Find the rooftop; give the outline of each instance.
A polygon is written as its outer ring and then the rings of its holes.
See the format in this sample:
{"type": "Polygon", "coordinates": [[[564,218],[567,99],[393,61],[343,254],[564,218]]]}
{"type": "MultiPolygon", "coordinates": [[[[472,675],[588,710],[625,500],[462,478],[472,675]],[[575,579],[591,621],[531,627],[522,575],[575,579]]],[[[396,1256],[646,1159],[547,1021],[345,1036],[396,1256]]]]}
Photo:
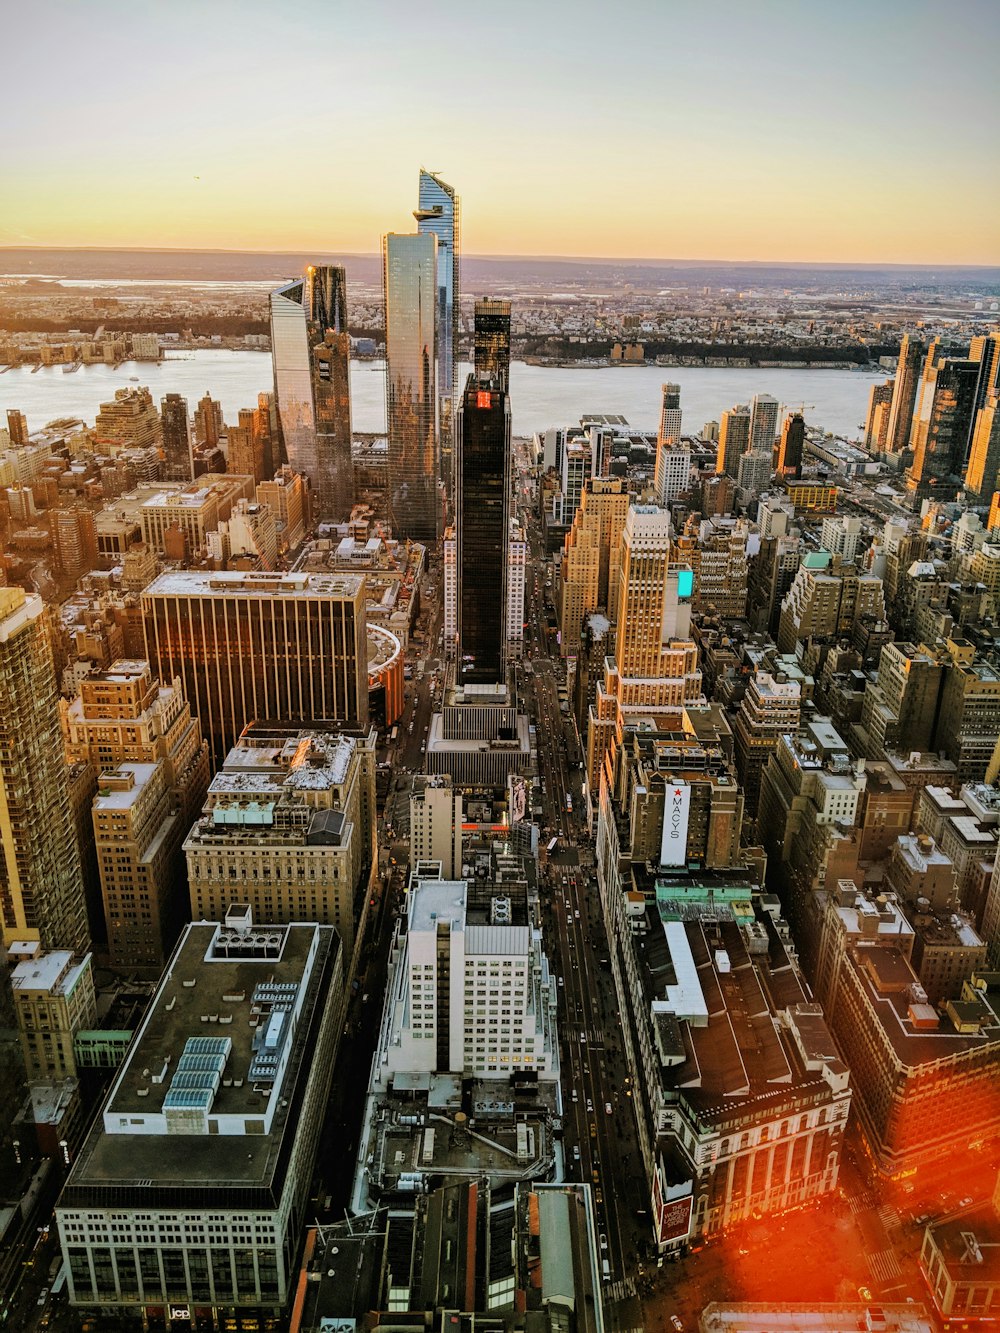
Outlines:
{"type": "Polygon", "coordinates": [[[266,598],[324,598],[353,600],[363,590],[364,575],[330,574],[314,575],[249,571],[174,570],[160,575],[143,590],[143,597],[157,596],[209,597],[231,595],[266,598]]]}

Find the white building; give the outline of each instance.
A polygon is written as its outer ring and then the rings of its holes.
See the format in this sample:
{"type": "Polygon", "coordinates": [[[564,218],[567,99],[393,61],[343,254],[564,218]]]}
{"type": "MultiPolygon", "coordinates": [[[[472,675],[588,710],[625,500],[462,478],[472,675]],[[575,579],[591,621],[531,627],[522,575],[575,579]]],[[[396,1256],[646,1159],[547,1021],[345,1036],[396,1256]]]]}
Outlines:
{"type": "Polygon", "coordinates": [[[462,839],[463,805],[461,793],[454,789],[450,778],[446,775],[416,775],[410,797],[410,865],[415,866],[421,862],[440,862],[443,878],[454,879],[462,872],[462,839]]]}
{"type": "Polygon", "coordinates": [[[841,556],[845,562],[855,560],[862,535],[862,523],[860,518],[855,516],[831,517],[824,518],[821,529],[821,547],[832,554],[841,556]]]}
{"type": "Polygon", "coordinates": [[[505,640],[508,659],[520,658],[523,650],[524,634],[524,598],[528,545],[524,531],[516,521],[512,519],[508,547],[506,629],[505,640]]]}
{"type": "Polygon", "coordinates": [[[454,656],[457,642],[457,540],[454,526],[447,528],[444,539],[443,572],[444,616],[444,649],[447,656],[454,656]]]}
{"type": "Polygon", "coordinates": [[[661,442],[657,447],[654,485],[658,504],[667,505],[690,488],[691,455],[689,449],[680,447],[677,443],[661,442]]]}
{"type": "Polygon", "coordinates": [[[416,1076],[450,1072],[476,1078],[501,1080],[518,1070],[532,1071],[545,1081],[559,1078],[555,980],[542,950],[541,931],[530,919],[526,885],[442,879],[439,865],[424,864],[414,871],[409,892],[407,929],[394,940],[382,1028],[373,1073],[373,1084],[385,1086],[398,1073],[416,1076]]]}

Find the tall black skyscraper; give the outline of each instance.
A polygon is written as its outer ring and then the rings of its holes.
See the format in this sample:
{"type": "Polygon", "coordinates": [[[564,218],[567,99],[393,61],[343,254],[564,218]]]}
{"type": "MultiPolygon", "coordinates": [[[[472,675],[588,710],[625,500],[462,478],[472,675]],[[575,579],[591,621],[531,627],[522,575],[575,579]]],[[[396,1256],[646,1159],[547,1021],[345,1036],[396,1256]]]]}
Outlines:
{"type": "Polygon", "coordinates": [[[504,679],[505,654],[506,588],[508,558],[511,421],[507,384],[510,314],[509,302],[480,302],[476,308],[476,372],[468,377],[457,415],[456,517],[458,542],[457,578],[458,682],[464,684],[501,684],[504,679]],[[485,310],[480,322],[480,306],[506,308],[485,310]]]}
{"type": "Polygon", "coordinates": [[[474,363],[476,376],[499,379],[506,389],[509,382],[511,305],[509,300],[480,298],[475,302],[474,325],[474,363]]]}
{"type": "Polygon", "coordinates": [[[163,480],[189,483],[193,479],[194,469],[187,399],[175,393],[169,393],[161,401],[162,441],[164,456],[163,480]]]}
{"type": "Polygon", "coordinates": [[[779,473],[797,478],[801,477],[802,458],[805,433],[804,419],[801,413],[793,413],[785,418],[780,438],[777,469],[779,473]]]}

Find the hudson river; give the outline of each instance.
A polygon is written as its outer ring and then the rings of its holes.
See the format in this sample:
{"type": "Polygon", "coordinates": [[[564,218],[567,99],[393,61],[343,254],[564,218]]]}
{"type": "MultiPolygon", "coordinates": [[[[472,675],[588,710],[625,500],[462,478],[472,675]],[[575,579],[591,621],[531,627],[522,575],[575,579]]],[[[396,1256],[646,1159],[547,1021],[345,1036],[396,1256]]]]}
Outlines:
{"type": "MultiPolygon", "coordinates": [[[[525,436],[548,427],[570,425],[586,413],[619,413],[637,428],[657,428],[661,382],[680,383],[684,432],[694,434],[728,407],[748,401],[755,392],[770,393],[790,409],[804,407],[807,423],[852,439],[859,437],[859,423],[864,421],[870,387],[886,376],[847,370],[744,369],[637,366],[598,368],[539,367],[516,362],[511,368],[511,397],[514,434],[525,436]]],[[[156,401],[170,391],[187,397],[190,412],[206,390],[221,402],[227,423],[236,423],[238,408],[255,406],[258,392],[273,387],[270,353],[218,350],[172,352],[160,363],[126,362],[115,370],[102,365],[84,366],[69,375],[59,367],[46,367],[34,372],[26,365],[0,374],[0,426],[9,407],[24,411],[32,431],[59,417],[78,417],[92,425],[100,404],[133,380],[150,389],[156,401]]],[[[362,361],[352,364],[353,427],[356,432],[375,433],[385,430],[384,375],[382,362],[362,361]]],[[[462,366],[460,384],[469,368],[462,366]]]]}

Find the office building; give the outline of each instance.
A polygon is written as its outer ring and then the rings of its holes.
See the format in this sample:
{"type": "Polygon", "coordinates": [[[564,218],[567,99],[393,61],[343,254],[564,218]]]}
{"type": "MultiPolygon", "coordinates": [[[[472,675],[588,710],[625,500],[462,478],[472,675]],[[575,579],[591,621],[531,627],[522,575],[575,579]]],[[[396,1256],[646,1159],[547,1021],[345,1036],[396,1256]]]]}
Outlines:
{"type": "Polygon", "coordinates": [[[746,520],[721,517],[702,519],[692,515],[676,544],[677,556],[690,566],[694,574],[694,592],[692,606],[695,613],[711,611],[726,619],[739,619],[745,616],[747,608],[750,529],[746,520]]]}
{"type": "Polygon", "coordinates": [[[346,307],[346,274],[341,267],[308,266],[304,278],[290,283],[270,293],[271,333],[277,407],[288,465],[309,479],[313,492],[314,518],[318,521],[340,521],[347,517],[354,503],[349,370],[350,341],[346,307]]]}
{"type": "Polygon", "coordinates": [[[820,543],[821,549],[841,558],[844,563],[854,562],[857,555],[863,532],[861,519],[856,516],[826,517],[822,523],[820,533],[820,543]]]}
{"type": "Polygon", "coordinates": [[[691,489],[691,454],[688,448],[683,447],[678,443],[662,442],[657,445],[654,479],[654,489],[659,505],[668,506],[691,489]]]}
{"type": "Polygon", "coordinates": [[[447,657],[454,658],[457,646],[457,634],[458,612],[457,605],[458,569],[457,540],[454,526],[450,525],[444,530],[443,541],[443,618],[444,650],[447,657]]]}
{"type": "Polygon", "coordinates": [[[738,475],[739,459],[750,446],[751,416],[749,407],[738,406],[722,413],[719,430],[716,473],[724,473],[736,480],[738,475]]]}
{"type": "Polygon", "coordinates": [[[190,1311],[192,1320],[223,1324],[251,1313],[278,1322],[296,1286],[294,1268],[306,1215],[313,1167],[343,1020],[343,955],[335,930],[318,924],[255,923],[245,904],[229,910],[224,922],[188,925],[58,1200],[56,1217],[71,1305],[142,1311],[144,1319],[170,1305],[190,1311]]]}
{"type": "Polygon", "coordinates": [[[854,564],[842,562],[825,550],[805,554],[781,608],[776,645],[782,653],[794,653],[798,643],[814,639],[851,635],[857,622],[868,615],[885,620],[886,612],[882,580],[874,575],[860,573],[854,564]]]}
{"type": "Polygon", "coordinates": [[[83,505],[77,504],[69,508],[50,511],[50,518],[54,555],[59,569],[66,575],[75,580],[97,568],[99,559],[95,514],[83,505]]]}
{"type": "Polygon", "coordinates": [[[1000,732],[1000,667],[995,661],[979,660],[964,662],[955,660],[946,668],[941,690],[934,745],[955,764],[959,783],[980,782],[985,778],[1000,732]]]}
{"type": "Polygon", "coordinates": [[[344,947],[344,968],[350,973],[355,948],[366,914],[372,879],[376,869],[375,736],[260,724],[247,727],[211,781],[202,812],[188,831],[184,844],[192,919],[216,920],[222,916],[235,885],[256,916],[281,924],[305,919],[336,927],[344,947]]]}
{"type": "Polygon", "coordinates": [[[870,390],[865,424],[864,447],[873,452],[885,452],[888,443],[891,408],[895,384],[894,379],[889,379],[881,384],[874,384],[870,390]]]}
{"type": "Polygon", "coordinates": [[[10,983],[27,1076],[30,1081],[52,1082],[77,1076],[77,1065],[74,1053],[74,1039],[81,1030],[96,1027],[97,1013],[91,954],[79,957],[66,950],[45,951],[36,943],[20,945],[12,956],[14,964],[10,973],[10,983]]]}
{"type": "Polygon", "coordinates": [[[397,539],[410,539],[434,544],[441,530],[442,508],[438,492],[440,469],[438,422],[438,346],[439,264],[438,241],[433,231],[411,235],[389,234],[383,239],[383,274],[386,327],[386,374],[388,457],[389,515],[397,539]]]}
{"type": "Polygon", "coordinates": [[[900,454],[909,447],[917,390],[921,376],[921,367],[926,349],[923,343],[907,334],[902,338],[895,375],[887,429],[887,450],[894,454],[900,454]]]}
{"type": "Polygon", "coordinates": [[[415,867],[408,895],[406,927],[401,927],[394,942],[383,1024],[373,1065],[373,1082],[382,1087],[398,1075],[416,1076],[449,1073],[497,1081],[528,1070],[542,1080],[558,1080],[559,1059],[556,1029],[556,986],[543,950],[540,930],[531,918],[525,884],[442,879],[439,864],[415,867]]]}
{"type": "Polygon", "coordinates": [[[782,487],[792,505],[796,516],[803,515],[809,517],[824,514],[836,514],[838,490],[837,486],[821,480],[809,478],[801,478],[785,475],[782,479],[782,487]]]}
{"type": "Polygon", "coordinates": [[[448,775],[429,776],[415,774],[409,799],[410,865],[415,866],[420,862],[440,862],[442,878],[449,880],[456,880],[462,874],[462,841],[463,801],[461,793],[455,789],[448,775]]]}
{"type": "Polygon", "coordinates": [[[474,314],[474,368],[476,376],[482,378],[495,378],[509,388],[511,301],[493,298],[480,298],[475,301],[474,314]]]}
{"type": "Polygon", "coordinates": [[[12,445],[15,449],[26,448],[29,443],[29,434],[26,417],[23,412],[13,409],[8,409],[6,414],[8,431],[12,445]]]}
{"type": "Polygon", "coordinates": [[[756,814],[760,792],[762,771],[782,736],[797,732],[801,714],[802,692],[799,682],[764,670],[757,670],[750,679],[734,723],[734,752],[736,767],[744,793],[748,814],[756,814]]]}
{"type": "Polygon", "coordinates": [[[930,1003],[911,962],[914,934],[891,894],[874,896],[859,891],[854,883],[842,883],[827,898],[814,988],[855,1080],[854,1108],[873,1164],[884,1177],[897,1177],[933,1160],[960,1159],[972,1140],[995,1138],[1000,1132],[1000,1106],[995,1093],[1000,1066],[1000,999],[990,974],[974,974],[963,983],[960,999],[949,999],[938,1011],[930,1003]]]}
{"type": "Polygon", "coordinates": [[[657,440],[658,446],[671,446],[679,443],[681,436],[682,415],[680,404],[680,386],[672,383],[666,383],[661,386],[661,409],[657,440]]]}
{"type": "Polygon", "coordinates": [[[767,489],[773,472],[773,455],[771,450],[761,450],[751,449],[740,456],[737,469],[737,487],[740,504],[749,510],[767,489]]]}
{"type": "Polygon", "coordinates": [[[859,747],[869,759],[883,759],[889,751],[924,751],[930,748],[938,718],[944,665],[937,655],[925,647],[905,642],[888,642],[881,650],[876,681],[866,687],[858,736],[859,747]]]}
{"type": "Polygon", "coordinates": [[[965,478],[965,492],[971,502],[983,505],[988,504],[1000,485],[1000,400],[995,393],[988,396],[976,415],[973,427],[971,447],[965,478]]]}
{"type": "Polygon", "coordinates": [[[579,646],[582,623],[588,613],[603,607],[611,621],[617,619],[621,538],[629,506],[629,498],[625,482],[618,478],[598,478],[587,483],[571,529],[565,538],[556,598],[560,627],[560,647],[563,655],[574,653],[579,646]]]}
{"type": "Polygon", "coordinates": [[[169,393],[161,401],[162,448],[164,457],[163,480],[190,483],[194,477],[193,443],[190,429],[187,400],[179,394],[169,393]]]}
{"type": "Polygon", "coordinates": [[[456,427],[457,453],[456,482],[458,653],[457,680],[467,684],[487,684],[503,682],[505,661],[507,545],[509,534],[511,446],[510,404],[501,380],[482,380],[470,374],[458,411],[456,427]]]}
{"type": "Polygon", "coordinates": [[[303,477],[285,465],[280,468],[273,477],[258,484],[255,491],[257,502],[268,506],[275,518],[279,552],[284,553],[297,547],[302,541],[310,524],[310,496],[303,477]]]}
{"type": "Polygon", "coordinates": [[[516,519],[511,517],[507,551],[506,606],[506,624],[505,647],[508,661],[519,659],[523,653],[525,630],[524,612],[525,608],[525,585],[529,546],[525,531],[516,519]]]}
{"type": "Polygon", "coordinates": [[[981,410],[991,397],[1000,393],[1000,329],[990,333],[973,337],[970,344],[969,358],[980,366],[976,400],[976,411],[981,410]]]}
{"type": "Polygon", "coordinates": [[[95,420],[94,436],[96,450],[100,453],[115,453],[125,448],[161,447],[162,434],[160,418],[148,388],[126,388],[116,390],[113,401],[101,404],[95,420]]]}
{"type": "Polygon", "coordinates": [[[750,411],[751,415],[749,449],[772,457],[775,443],[778,433],[777,425],[778,421],[779,402],[769,394],[755,394],[751,400],[750,411]]]}
{"type": "Polygon", "coordinates": [[[208,534],[216,530],[220,522],[228,519],[239,499],[255,500],[254,477],[245,475],[207,473],[200,476],[197,482],[156,491],[142,502],[139,514],[144,544],[156,553],[174,558],[197,559],[206,551],[208,534]]]}
{"type": "Polygon", "coordinates": [[[995,1321],[1000,1311],[1000,1202],[994,1185],[991,1198],[984,1202],[981,1196],[974,1199],[973,1204],[953,1210],[930,1222],[923,1230],[919,1260],[921,1273],[942,1322],[978,1320],[986,1324],[995,1321]]]}
{"type": "Polygon", "coordinates": [[[906,475],[906,489],[915,504],[939,490],[947,493],[958,489],[966,469],[967,450],[975,416],[975,402],[981,366],[975,361],[943,358],[935,342],[928,354],[921,383],[918,404],[914,415],[910,446],[913,452],[913,461],[906,475]]]}
{"type": "Polygon", "coordinates": [[[458,366],[456,348],[459,320],[460,232],[460,202],[455,190],[438,176],[422,168],[419,175],[418,206],[414,212],[418,233],[425,237],[433,236],[436,243],[434,316],[437,332],[436,428],[439,432],[440,448],[440,480],[450,501],[454,481],[453,433],[458,387],[458,366]]]}
{"type": "Polygon", "coordinates": [[[800,478],[805,437],[805,423],[802,413],[792,413],[784,418],[779,444],[777,466],[778,474],[800,478]]]}
{"type": "Polygon", "coordinates": [[[363,576],[186,571],[160,575],[141,594],[147,658],[159,679],[180,679],[216,762],[220,765],[248,722],[271,720],[365,725],[368,715],[367,648],[363,576]]]}
{"type": "Polygon", "coordinates": [[[218,445],[226,430],[221,402],[213,399],[207,390],[203,397],[198,401],[194,415],[194,432],[197,445],[203,448],[212,449],[218,445]]]}
{"type": "Polygon", "coordinates": [[[6,739],[0,750],[0,916],[4,946],[15,940],[38,940],[45,950],[66,949],[83,956],[89,946],[81,867],[73,823],[59,725],[58,693],[51,639],[41,598],[10,586],[0,589],[0,731],[6,739]]]}

